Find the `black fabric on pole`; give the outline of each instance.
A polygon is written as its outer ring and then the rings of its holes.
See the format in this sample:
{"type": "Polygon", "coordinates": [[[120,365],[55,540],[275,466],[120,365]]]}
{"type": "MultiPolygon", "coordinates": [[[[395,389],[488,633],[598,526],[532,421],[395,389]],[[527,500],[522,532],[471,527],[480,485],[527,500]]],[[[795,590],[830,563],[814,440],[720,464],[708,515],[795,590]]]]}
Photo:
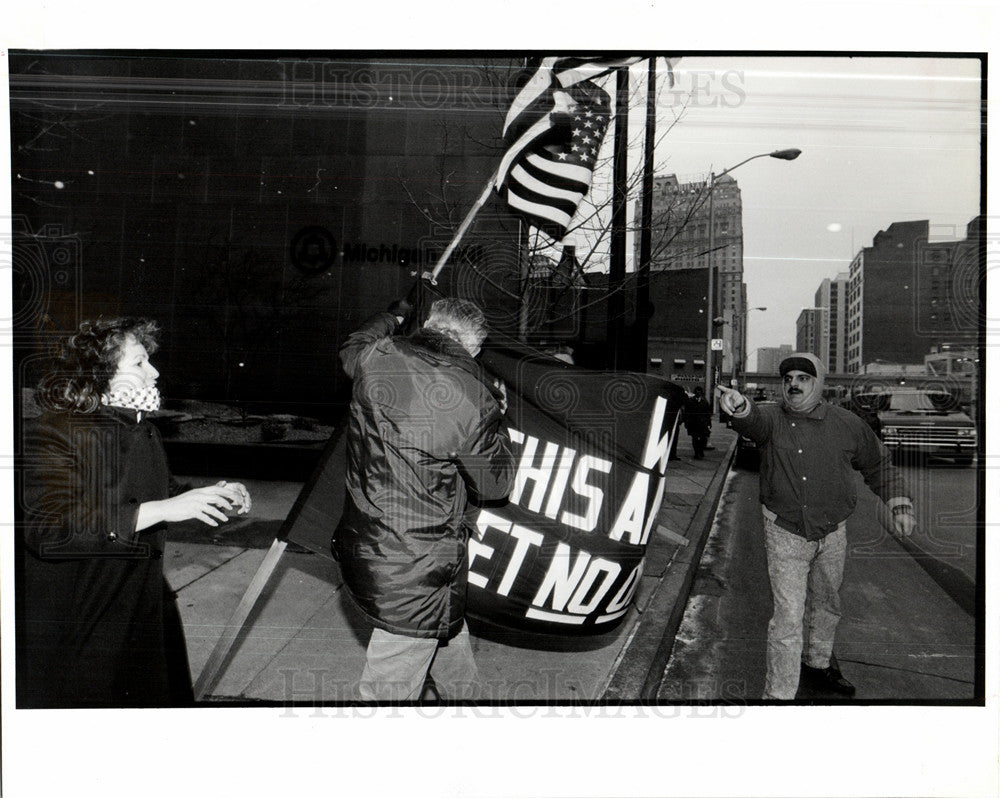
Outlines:
{"type": "MultiPolygon", "coordinates": [[[[468,522],[473,531],[469,544],[470,564],[469,613],[492,624],[527,631],[561,635],[599,634],[616,626],[627,613],[641,576],[646,544],[662,499],[662,479],[685,394],[677,385],[644,374],[594,371],[575,367],[518,344],[493,345],[489,340],[479,360],[488,374],[506,383],[509,408],[505,418],[519,462],[519,486],[503,506],[470,507],[468,522]]],[[[346,434],[332,439],[316,472],[302,491],[281,532],[281,537],[329,558],[329,539],[339,520],[345,492],[346,434]]],[[[424,284],[421,305],[428,306],[438,292],[424,284]]]]}

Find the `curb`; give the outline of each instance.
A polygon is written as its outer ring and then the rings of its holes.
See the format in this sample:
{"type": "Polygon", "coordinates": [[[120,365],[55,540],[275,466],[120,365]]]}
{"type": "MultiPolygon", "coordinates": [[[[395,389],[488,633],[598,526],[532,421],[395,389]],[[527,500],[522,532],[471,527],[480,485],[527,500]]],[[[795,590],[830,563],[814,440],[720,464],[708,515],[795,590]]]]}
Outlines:
{"type": "Polygon", "coordinates": [[[680,549],[656,589],[613,669],[602,698],[608,701],[655,701],[661,679],[673,648],[675,638],[684,614],[686,599],[690,591],[735,454],[737,441],[733,440],[730,445],[705,495],[686,530],[689,545],[680,549]]]}

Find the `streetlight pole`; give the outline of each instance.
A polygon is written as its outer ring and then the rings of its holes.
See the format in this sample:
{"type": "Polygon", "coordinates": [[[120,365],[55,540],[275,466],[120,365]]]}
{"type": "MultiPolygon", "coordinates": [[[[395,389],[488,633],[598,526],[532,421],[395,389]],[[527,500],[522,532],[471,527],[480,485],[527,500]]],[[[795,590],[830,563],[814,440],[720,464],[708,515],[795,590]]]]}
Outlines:
{"type": "Polygon", "coordinates": [[[714,276],[714,191],[715,177],[714,171],[710,173],[708,186],[709,196],[709,229],[708,262],[707,315],[707,321],[705,367],[705,397],[713,411],[715,406],[713,386],[714,373],[714,352],[712,345],[715,331],[714,310],[714,295],[715,291],[714,276]]]}
{"type": "Polygon", "coordinates": [[[705,371],[705,394],[710,406],[714,409],[714,383],[716,379],[712,343],[715,329],[715,301],[716,283],[714,274],[715,248],[714,207],[714,188],[717,180],[752,160],[764,157],[769,157],[781,160],[794,160],[802,153],[799,149],[783,149],[751,156],[717,174],[713,172],[710,173],[708,185],[709,199],[709,222],[707,316],[705,371]]]}

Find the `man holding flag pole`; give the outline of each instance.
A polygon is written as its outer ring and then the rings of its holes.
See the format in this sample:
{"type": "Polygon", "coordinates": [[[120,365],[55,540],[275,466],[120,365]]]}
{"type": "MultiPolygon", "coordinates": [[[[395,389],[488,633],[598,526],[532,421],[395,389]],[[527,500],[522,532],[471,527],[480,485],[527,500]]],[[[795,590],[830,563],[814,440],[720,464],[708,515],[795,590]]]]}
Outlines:
{"type": "Polygon", "coordinates": [[[483,312],[468,300],[448,298],[434,301],[425,324],[410,336],[396,334],[413,310],[401,302],[369,319],[340,349],[341,363],[353,383],[347,433],[346,493],[342,517],[332,540],[332,551],[354,602],[374,625],[359,686],[361,698],[367,701],[414,701],[420,698],[429,672],[440,696],[452,699],[476,699],[479,679],[465,619],[469,525],[466,515],[467,496],[484,502],[505,499],[513,484],[514,466],[508,433],[502,419],[507,405],[502,386],[494,386],[475,361],[487,332],[483,312]]]}

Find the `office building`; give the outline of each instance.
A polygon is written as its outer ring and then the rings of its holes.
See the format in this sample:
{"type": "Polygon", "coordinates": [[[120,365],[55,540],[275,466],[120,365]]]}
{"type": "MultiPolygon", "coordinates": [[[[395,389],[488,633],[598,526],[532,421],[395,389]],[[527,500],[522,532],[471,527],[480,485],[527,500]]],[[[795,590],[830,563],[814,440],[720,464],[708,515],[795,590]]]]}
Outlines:
{"type": "Polygon", "coordinates": [[[955,229],[931,228],[928,221],[895,222],[875,236],[872,246],[863,248],[852,261],[849,273],[847,323],[847,372],[862,373],[866,365],[875,363],[920,364],[932,348],[943,343],[974,342],[980,315],[979,243],[982,232],[980,216],[966,226],[964,239],[954,239],[955,229]]]}
{"type": "Polygon", "coordinates": [[[762,374],[777,374],[780,362],[794,351],[792,346],[785,344],[778,347],[761,347],[756,350],[756,365],[755,372],[762,374]]]}
{"type": "MultiPolygon", "coordinates": [[[[740,368],[745,360],[745,331],[742,322],[745,312],[745,287],[743,280],[742,198],[737,181],[730,175],[721,176],[715,183],[710,196],[708,179],[701,179],[682,183],[675,174],[654,177],[653,191],[651,272],[697,270],[705,274],[707,291],[707,268],[714,265],[712,317],[722,320],[714,328],[712,337],[725,339],[719,366],[722,373],[728,373],[736,366],[740,368]],[[709,234],[710,216],[714,222],[714,237],[709,234]]],[[[707,317],[704,317],[704,331],[698,334],[704,341],[708,334],[707,317]]],[[[703,298],[704,312],[708,312],[707,303],[703,298]]]]}
{"type": "Polygon", "coordinates": [[[846,352],[847,296],[849,280],[848,272],[841,272],[833,279],[825,278],[816,292],[814,306],[824,310],[824,327],[820,350],[817,355],[826,366],[829,373],[833,374],[846,372],[846,352]]]}
{"type": "Polygon", "coordinates": [[[825,348],[825,338],[824,331],[826,314],[823,308],[803,308],[800,313],[796,323],[796,350],[802,352],[809,352],[824,360],[822,352],[825,348]]]}

